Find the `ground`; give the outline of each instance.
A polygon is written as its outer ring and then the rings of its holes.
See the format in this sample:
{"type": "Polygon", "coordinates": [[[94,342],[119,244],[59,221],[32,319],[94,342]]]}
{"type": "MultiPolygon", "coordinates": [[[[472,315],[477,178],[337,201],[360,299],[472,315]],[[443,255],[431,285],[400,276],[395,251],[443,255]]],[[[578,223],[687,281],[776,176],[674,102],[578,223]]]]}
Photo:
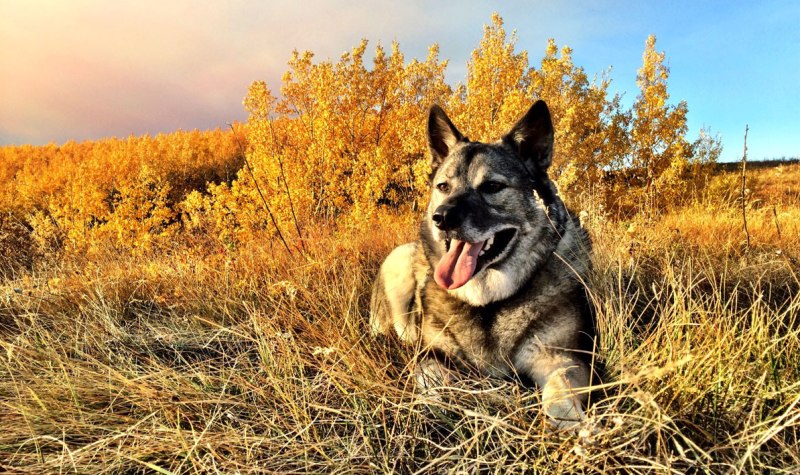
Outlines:
{"type": "Polygon", "coordinates": [[[388,212],[359,227],[307,227],[305,253],[295,246],[290,255],[269,235],[224,248],[209,246],[203,236],[181,234],[172,247],[136,255],[101,250],[88,257],[40,256],[34,264],[8,272],[0,287],[0,468],[17,472],[119,473],[124,472],[402,472],[628,472],[795,473],[800,470],[800,243],[800,167],[755,170],[746,208],[750,246],[744,233],[741,204],[734,196],[709,196],[672,211],[618,219],[589,208],[581,215],[594,240],[594,268],[591,285],[601,337],[600,349],[609,377],[588,411],[589,420],[580,432],[553,433],[544,421],[537,391],[512,382],[466,379],[443,391],[440,400],[425,401],[412,381],[414,351],[393,338],[370,338],[367,319],[370,284],[382,259],[394,246],[414,238],[416,216],[388,212]]]}

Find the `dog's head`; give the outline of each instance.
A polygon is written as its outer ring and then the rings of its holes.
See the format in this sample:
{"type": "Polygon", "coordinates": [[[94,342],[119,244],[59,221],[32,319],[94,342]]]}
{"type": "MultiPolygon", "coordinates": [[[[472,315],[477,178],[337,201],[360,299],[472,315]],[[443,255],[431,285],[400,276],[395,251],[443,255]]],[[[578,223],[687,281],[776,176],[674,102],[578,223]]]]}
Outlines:
{"type": "Polygon", "coordinates": [[[537,252],[537,242],[549,226],[546,203],[555,199],[546,172],[551,162],[553,146],[553,127],[549,111],[544,101],[537,101],[506,135],[494,143],[472,142],[461,134],[440,107],[432,106],[428,122],[428,136],[432,159],[432,193],[422,230],[426,253],[432,265],[436,283],[453,295],[474,305],[482,305],[511,296],[524,282],[541,256],[530,255],[537,252]],[[544,202],[537,199],[537,192],[544,202]]]}

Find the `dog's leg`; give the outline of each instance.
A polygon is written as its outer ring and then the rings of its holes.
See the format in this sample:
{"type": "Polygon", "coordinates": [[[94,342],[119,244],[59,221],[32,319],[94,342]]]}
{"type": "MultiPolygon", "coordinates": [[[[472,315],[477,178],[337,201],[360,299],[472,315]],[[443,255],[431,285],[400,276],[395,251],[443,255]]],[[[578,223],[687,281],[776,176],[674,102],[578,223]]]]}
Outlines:
{"type": "Polygon", "coordinates": [[[569,352],[564,350],[545,349],[538,343],[534,343],[517,355],[517,367],[533,379],[542,390],[542,399],[543,407],[550,423],[556,428],[560,429],[573,428],[586,419],[583,407],[589,397],[586,388],[589,384],[589,371],[586,365],[569,352]]]}
{"type": "Polygon", "coordinates": [[[394,249],[383,262],[372,290],[370,314],[370,327],[373,334],[385,334],[393,327],[400,338],[405,341],[412,343],[418,339],[418,331],[416,319],[417,311],[415,297],[417,284],[413,266],[416,255],[418,244],[414,242],[402,245],[394,249]]]}

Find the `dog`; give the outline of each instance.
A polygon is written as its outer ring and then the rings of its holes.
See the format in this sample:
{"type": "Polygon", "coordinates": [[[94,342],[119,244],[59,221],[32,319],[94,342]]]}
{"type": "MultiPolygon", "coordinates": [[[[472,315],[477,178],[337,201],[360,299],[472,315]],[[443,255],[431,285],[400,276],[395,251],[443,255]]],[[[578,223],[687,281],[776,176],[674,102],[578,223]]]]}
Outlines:
{"type": "Polygon", "coordinates": [[[398,246],[386,258],[373,285],[370,306],[370,326],[372,334],[386,334],[394,330],[402,341],[420,345],[423,350],[415,370],[416,381],[427,390],[446,385],[458,370],[478,370],[481,374],[536,384],[542,391],[542,404],[551,424],[559,428],[574,427],[584,420],[594,357],[595,327],[585,285],[591,265],[589,236],[566,208],[547,172],[552,160],[554,131],[548,106],[539,99],[503,138],[493,143],[474,142],[462,135],[439,105],[430,109],[427,128],[431,159],[431,195],[417,241],[398,246]]]}

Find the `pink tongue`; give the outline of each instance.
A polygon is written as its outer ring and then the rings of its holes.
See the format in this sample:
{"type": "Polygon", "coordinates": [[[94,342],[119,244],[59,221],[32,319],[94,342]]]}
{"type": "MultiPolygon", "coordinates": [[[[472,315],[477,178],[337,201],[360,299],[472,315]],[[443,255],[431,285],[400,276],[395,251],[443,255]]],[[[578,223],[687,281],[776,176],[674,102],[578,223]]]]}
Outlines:
{"type": "Polygon", "coordinates": [[[434,271],[434,279],[440,286],[446,289],[451,290],[461,287],[473,276],[476,268],[478,256],[483,247],[485,241],[473,243],[455,240],[452,240],[450,250],[439,261],[434,271]]]}

